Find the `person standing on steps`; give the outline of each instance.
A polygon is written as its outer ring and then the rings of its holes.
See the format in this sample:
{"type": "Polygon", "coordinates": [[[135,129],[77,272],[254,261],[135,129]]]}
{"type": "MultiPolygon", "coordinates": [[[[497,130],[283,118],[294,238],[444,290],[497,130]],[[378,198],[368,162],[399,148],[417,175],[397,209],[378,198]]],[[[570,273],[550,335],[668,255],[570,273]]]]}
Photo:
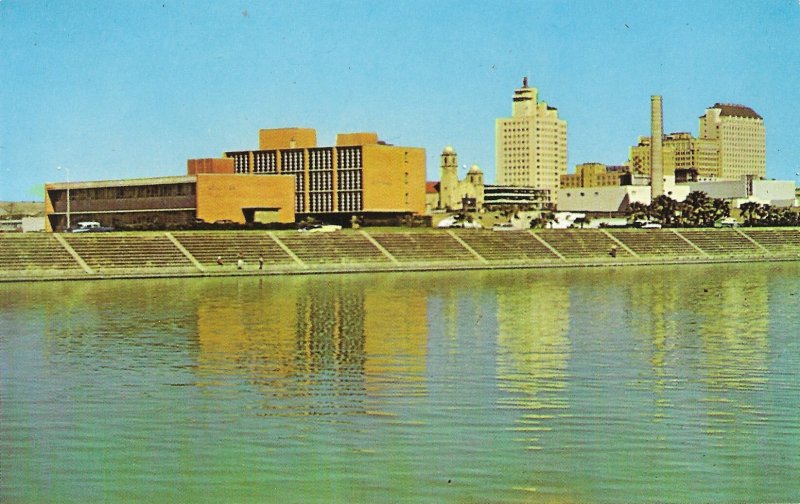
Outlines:
{"type": "Polygon", "coordinates": [[[263,270],[264,262],[264,260],[263,255],[259,255],[258,261],[259,263],[259,270],[263,270]]]}
{"type": "Polygon", "coordinates": [[[240,252],[237,257],[237,269],[242,270],[244,266],[244,261],[243,254],[240,252]]]}

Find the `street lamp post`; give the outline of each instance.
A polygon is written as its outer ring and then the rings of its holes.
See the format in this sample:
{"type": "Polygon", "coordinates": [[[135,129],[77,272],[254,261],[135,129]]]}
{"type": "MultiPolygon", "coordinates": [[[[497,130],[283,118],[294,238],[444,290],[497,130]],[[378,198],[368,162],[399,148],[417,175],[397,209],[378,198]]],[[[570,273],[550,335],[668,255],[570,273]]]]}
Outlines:
{"type": "MultiPolygon", "coordinates": [[[[69,168],[64,166],[64,168],[66,175],[66,181],[67,185],[66,192],[66,199],[67,197],[66,208],[67,230],[71,229],[70,212],[70,183],[69,168]]],[[[59,165],[56,169],[60,170],[63,168],[59,165]]]]}

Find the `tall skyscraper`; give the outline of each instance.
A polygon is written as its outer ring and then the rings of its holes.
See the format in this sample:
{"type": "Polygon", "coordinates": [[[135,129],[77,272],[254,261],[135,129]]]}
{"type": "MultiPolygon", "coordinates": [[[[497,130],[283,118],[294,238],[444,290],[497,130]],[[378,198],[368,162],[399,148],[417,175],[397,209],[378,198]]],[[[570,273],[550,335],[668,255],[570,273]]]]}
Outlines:
{"type": "Polygon", "coordinates": [[[538,99],[538,89],[529,86],[525,76],[522,88],[515,89],[511,117],[497,119],[495,128],[496,144],[496,176],[498,185],[531,187],[549,191],[548,203],[555,203],[561,175],[567,173],[567,125],[565,120],[559,118],[557,109],[538,99]]]}
{"type": "Polygon", "coordinates": [[[700,138],[716,141],[718,148],[718,169],[717,178],[724,179],[738,179],[747,175],[758,177],[766,177],[766,149],[764,119],[751,108],[741,105],[716,103],[713,107],[708,108],[703,116],[700,116],[700,138]]]}

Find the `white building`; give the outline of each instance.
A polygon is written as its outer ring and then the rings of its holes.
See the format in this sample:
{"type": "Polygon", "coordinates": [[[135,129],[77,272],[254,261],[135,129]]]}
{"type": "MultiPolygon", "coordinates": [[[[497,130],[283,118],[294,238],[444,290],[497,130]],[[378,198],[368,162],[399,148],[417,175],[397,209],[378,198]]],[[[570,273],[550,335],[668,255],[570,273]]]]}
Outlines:
{"type": "MultiPolygon", "coordinates": [[[[729,180],[672,184],[666,179],[665,194],[676,201],[683,201],[690,192],[700,191],[705,193],[711,198],[729,200],[732,206],[737,207],[748,201],[780,207],[792,207],[796,201],[795,195],[796,189],[794,181],[766,180],[755,180],[750,177],[744,177],[738,180],[729,180]]],[[[630,203],[638,202],[648,206],[651,202],[650,185],[629,185],[623,186],[569,188],[559,189],[559,210],[573,212],[622,213],[626,211],[630,203]]]]}
{"type": "MultiPolygon", "coordinates": [[[[646,205],[651,204],[651,187],[647,185],[628,185],[624,186],[591,187],[559,189],[558,206],[559,211],[580,212],[611,213],[624,213],[631,203],[637,202],[646,205]]],[[[667,178],[664,185],[664,194],[677,201],[683,201],[691,190],[689,186],[682,184],[675,184],[667,178]]]]}
{"type": "Polygon", "coordinates": [[[779,207],[789,207],[794,206],[796,189],[794,181],[752,179],[752,177],[743,177],[738,180],[731,180],[704,182],[689,182],[690,191],[703,191],[710,197],[731,200],[733,206],[737,207],[746,202],[752,202],[779,207]]]}
{"type": "Polygon", "coordinates": [[[515,90],[514,94],[511,117],[497,118],[495,126],[496,168],[497,184],[503,186],[523,186],[547,190],[551,199],[550,203],[555,203],[560,182],[560,176],[567,173],[567,122],[559,118],[557,109],[538,99],[538,89],[528,86],[527,77],[523,81],[523,87],[515,90]]]}

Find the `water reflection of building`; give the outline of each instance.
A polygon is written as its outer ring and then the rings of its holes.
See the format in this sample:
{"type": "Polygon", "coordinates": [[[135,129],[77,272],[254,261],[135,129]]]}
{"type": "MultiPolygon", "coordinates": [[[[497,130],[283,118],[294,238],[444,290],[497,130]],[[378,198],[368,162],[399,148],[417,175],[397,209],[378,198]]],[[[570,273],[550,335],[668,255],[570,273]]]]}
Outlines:
{"type": "Polygon", "coordinates": [[[657,422],[662,421],[667,415],[669,410],[673,407],[668,389],[672,386],[672,378],[677,370],[670,369],[670,349],[683,347],[678,342],[687,335],[682,331],[683,324],[678,321],[675,315],[681,311],[680,304],[685,298],[686,285],[681,282],[662,282],[654,272],[642,271],[639,277],[640,281],[631,283],[626,293],[628,309],[625,314],[630,318],[626,322],[634,327],[632,334],[643,341],[629,342],[646,351],[653,376],[649,382],[653,396],[653,410],[652,419],[657,422]]]}
{"type": "Polygon", "coordinates": [[[199,345],[198,374],[215,380],[220,375],[243,375],[248,382],[261,385],[264,401],[262,407],[272,414],[334,414],[355,413],[374,409],[374,405],[367,404],[370,396],[403,386],[419,387],[424,378],[426,343],[426,300],[417,295],[404,295],[404,289],[378,282],[338,278],[263,280],[257,288],[248,282],[239,290],[244,283],[226,283],[221,285],[223,291],[199,298],[197,309],[197,326],[199,345]]]}
{"type": "Polygon", "coordinates": [[[403,388],[403,393],[410,393],[409,387],[418,392],[424,391],[427,353],[427,298],[413,285],[395,278],[374,284],[370,284],[366,291],[364,303],[364,327],[366,336],[364,349],[366,356],[364,368],[367,377],[366,385],[369,393],[382,393],[387,389],[403,388]]]}
{"type": "Polygon", "coordinates": [[[260,284],[259,288],[240,289],[238,284],[227,283],[219,284],[219,289],[198,297],[196,310],[197,322],[197,335],[199,346],[197,372],[205,376],[233,373],[245,373],[254,381],[271,381],[278,389],[286,385],[280,379],[292,376],[295,372],[295,354],[297,350],[296,334],[297,314],[295,306],[299,296],[299,284],[287,281],[279,290],[271,288],[272,282],[260,284]]]}
{"type": "Polygon", "coordinates": [[[528,285],[523,289],[511,286],[499,287],[497,293],[498,350],[497,355],[497,376],[500,387],[510,394],[501,401],[501,406],[507,406],[525,412],[517,422],[519,431],[531,433],[526,439],[529,448],[539,447],[537,432],[549,430],[548,420],[555,418],[559,411],[567,408],[567,401],[564,396],[568,378],[568,363],[570,356],[570,343],[568,338],[570,301],[568,287],[550,282],[528,285]]]}
{"type": "Polygon", "coordinates": [[[650,363],[654,373],[653,388],[656,398],[656,420],[665,417],[669,410],[678,406],[668,399],[674,395],[670,389],[675,388],[674,378],[688,375],[700,375],[704,384],[701,401],[706,405],[710,424],[732,421],[736,415],[754,409],[747,392],[761,387],[766,382],[768,347],[768,328],[769,310],[766,269],[754,268],[745,275],[738,271],[733,274],[724,266],[716,266],[706,272],[685,273],[699,279],[692,284],[678,280],[666,282],[649,281],[645,278],[633,285],[630,294],[631,319],[640,326],[634,333],[650,337],[650,363]],[[697,366],[697,370],[686,370],[691,365],[697,366]]]}
{"type": "Polygon", "coordinates": [[[697,311],[703,318],[700,334],[706,360],[708,384],[715,390],[735,389],[746,390],[758,387],[764,383],[767,363],[769,312],[767,277],[768,272],[764,269],[753,270],[749,275],[719,275],[697,302],[697,311]]]}

